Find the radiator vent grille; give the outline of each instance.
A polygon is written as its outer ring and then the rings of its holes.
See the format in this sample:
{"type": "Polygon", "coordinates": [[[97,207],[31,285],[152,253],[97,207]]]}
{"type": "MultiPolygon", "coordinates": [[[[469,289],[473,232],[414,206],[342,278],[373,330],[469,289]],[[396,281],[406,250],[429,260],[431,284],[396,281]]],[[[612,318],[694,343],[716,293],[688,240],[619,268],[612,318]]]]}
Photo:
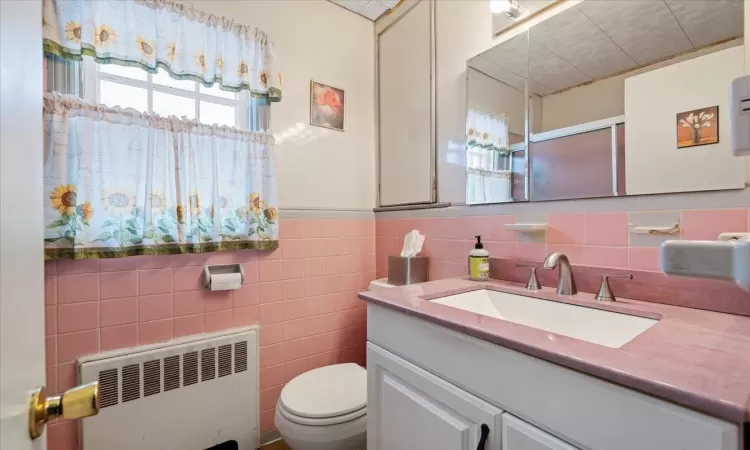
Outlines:
{"type": "Polygon", "coordinates": [[[160,377],[161,379],[161,360],[151,360],[153,361],[148,361],[143,364],[143,368],[144,378],[143,382],[144,388],[144,397],[157,394],[161,392],[160,377]]]}
{"type": "MultiPolygon", "coordinates": [[[[131,364],[120,367],[121,374],[118,378],[118,368],[108,369],[98,372],[98,376],[100,392],[100,404],[102,408],[116,405],[120,403],[119,395],[122,391],[122,402],[132,401],[141,398],[141,385],[143,385],[143,397],[159,394],[162,390],[162,379],[164,392],[181,388],[180,379],[183,387],[211,380],[217,378],[217,348],[207,348],[200,351],[200,380],[198,351],[188,352],[182,355],[182,368],[180,364],[180,355],[174,355],[159,359],[143,362],[143,379],[141,380],[140,364],[131,364]]],[[[226,344],[218,347],[218,377],[224,377],[232,374],[232,344],[226,344]]],[[[239,373],[247,370],[247,341],[242,341],[234,344],[234,373],[239,373]]]]}
{"type": "Polygon", "coordinates": [[[219,346],[218,353],[218,376],[221,377],[231,375],[232,371],[231,356],[231,344],[219,346]]]}
{"type": "Polygon", "coordinates": [[[247,341],[243,341],[234,344],[235,362],[235,373],[243,372],[247,370],[247,341]]]}
{"type": "Polygon", "coordinates": [[[175,355],[164,358],[164,392],[169,391],[180,387],[180,378],[179,355],[175,355]]]}
{"type": "Polygon", "coordinates": [[[181,338],[168,342],[114,351],[83,357],[76,366],[77,382],[82,384],[98,382],[101,413],[78,427],[78,448],[100,450],[149,450],[169,447],[173,449],[197,449],[214,448],[218,442],[234,442],[237,449],[255,449],[260,447],[259,436],[261,432],[258,385],[259,332],[256,326],[247,328],[181,338]],[[235,365],[235,354],[239,358],[235,365]]]}
{"type": "Polygon", "coordinates": [[[192,352],[186,353],[183,356],[183,386],[186,386],[198,383],[198,364],[197,351],[192,352]]]}
{"type": "Polygon", "coordinates": [[[133,364],[122,367],[122,402],[127,402],[140,398],[140,365],[136,364],[133,364]]]}
{"type": "Polygon", "coordinates": [[[112,406],[118,404],[119,400],[119,381],[117,368],[113,369],[109,369],[101,371],[98,376],[99,385],[100,407],[102,408],[112,406]]]}
{"type": "Polygon", "coordinates": [[[201,351],[201,382],[214,379],[216,376],[216,348],[209,348],[201,351]]]}

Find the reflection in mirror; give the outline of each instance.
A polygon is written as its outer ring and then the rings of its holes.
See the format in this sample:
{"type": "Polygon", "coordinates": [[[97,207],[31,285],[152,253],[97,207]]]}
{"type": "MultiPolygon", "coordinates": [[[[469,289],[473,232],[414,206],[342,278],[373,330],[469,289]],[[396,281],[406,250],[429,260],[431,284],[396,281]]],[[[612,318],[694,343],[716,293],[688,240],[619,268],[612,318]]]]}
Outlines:
{"type": "Polygon", "coordinates": [[[466,204],[472,204],[526,201],[526,64],[522,62],[528,58],[528,37],[525,33],[511,39],[468,61],[467,74],[467,111],[466,128],[467,136],[466,161],[467,169],[466,204]],[[502,63],[504,61],[519,61],[517,65],[502,63]]]}
{"type": "Polygon", "coordinates": [[[718,123],[728,121],[728,84],[743,73],[743,2],[739,0],[659,0],[639,1],[619,0],[603,1],[587,0],[529,28],[528,72],[530,132],[529,142],[530,197],[531,201],[608,196],[743,188],[747,178],[745,167],[732,158],[728,149],[728,127],[718,123]],[[719,111],[705,127],[696,131],[679,128],[678,114],[707,110],[717,106],[719,111]],[[692,141],[697,145],[686,147],[685,141],[692,141]]]}
{"type": "Polygon", "coordinates": [[[492,25],[493,35],[497,36],[539,13],[565,0],[490,0],[489,5],[489,9],[492,16],[492,25]]]}

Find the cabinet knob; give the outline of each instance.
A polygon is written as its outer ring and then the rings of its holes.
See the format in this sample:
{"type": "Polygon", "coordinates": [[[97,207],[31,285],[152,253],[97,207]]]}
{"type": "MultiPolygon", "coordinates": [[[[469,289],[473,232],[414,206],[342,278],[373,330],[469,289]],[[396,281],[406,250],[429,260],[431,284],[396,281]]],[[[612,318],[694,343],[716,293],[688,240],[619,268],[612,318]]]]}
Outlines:
{"type": "Polygon", "coordinates": [[[97,415],[100,410],[98,381],[91,383],[74,387],[57,396],[47,396],[46,387],[40,387],[33,392],[31,397],[29,417],[29,433],[31,438],[35,439],[41,435],[47,422],[56,418],[61,417],[70,420],[97,415]]]}

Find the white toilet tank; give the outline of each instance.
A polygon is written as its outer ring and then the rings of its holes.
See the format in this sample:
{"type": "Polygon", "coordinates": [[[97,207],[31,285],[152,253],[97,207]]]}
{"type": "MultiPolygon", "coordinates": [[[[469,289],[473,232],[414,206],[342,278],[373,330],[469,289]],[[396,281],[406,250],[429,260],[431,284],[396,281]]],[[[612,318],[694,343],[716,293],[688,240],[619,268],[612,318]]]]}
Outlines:
{"type": "Polygon", "coordinates": [[[380,279],[374,280],[370,282],[369,286],[369,290],[376,290],[385,288],[389,288],[396,287],[395,285],[392,285],[388,283],[388,279],[386,278],[382,278],[380,279]]]}

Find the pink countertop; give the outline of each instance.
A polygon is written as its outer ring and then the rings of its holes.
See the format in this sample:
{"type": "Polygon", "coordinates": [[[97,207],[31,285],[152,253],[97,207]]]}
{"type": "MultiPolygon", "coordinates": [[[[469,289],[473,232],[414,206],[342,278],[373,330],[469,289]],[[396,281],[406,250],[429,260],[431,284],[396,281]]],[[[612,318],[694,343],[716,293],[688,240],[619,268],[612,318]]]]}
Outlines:
{"type": "Polygon", "coordinates": [[[475,282],[464,279],[446,279],[414,285],[363,292],[358,295],[366,301],[392,308],[478,338],[567,367],[712,415],[734,422],[750,421],[750,317],[705,311],[626,299],[609,304],[594,301],[591,293],[580,293],[574,296],[558,296],[552,288],[544,288],[540,291],[529,291],[515,283],[495,280],[485,283],[475,282]],[[434,303],[428,300],[482,288],[489,289],[660,319],[658,323],[620,348],[611,348],[434,303]]]}

